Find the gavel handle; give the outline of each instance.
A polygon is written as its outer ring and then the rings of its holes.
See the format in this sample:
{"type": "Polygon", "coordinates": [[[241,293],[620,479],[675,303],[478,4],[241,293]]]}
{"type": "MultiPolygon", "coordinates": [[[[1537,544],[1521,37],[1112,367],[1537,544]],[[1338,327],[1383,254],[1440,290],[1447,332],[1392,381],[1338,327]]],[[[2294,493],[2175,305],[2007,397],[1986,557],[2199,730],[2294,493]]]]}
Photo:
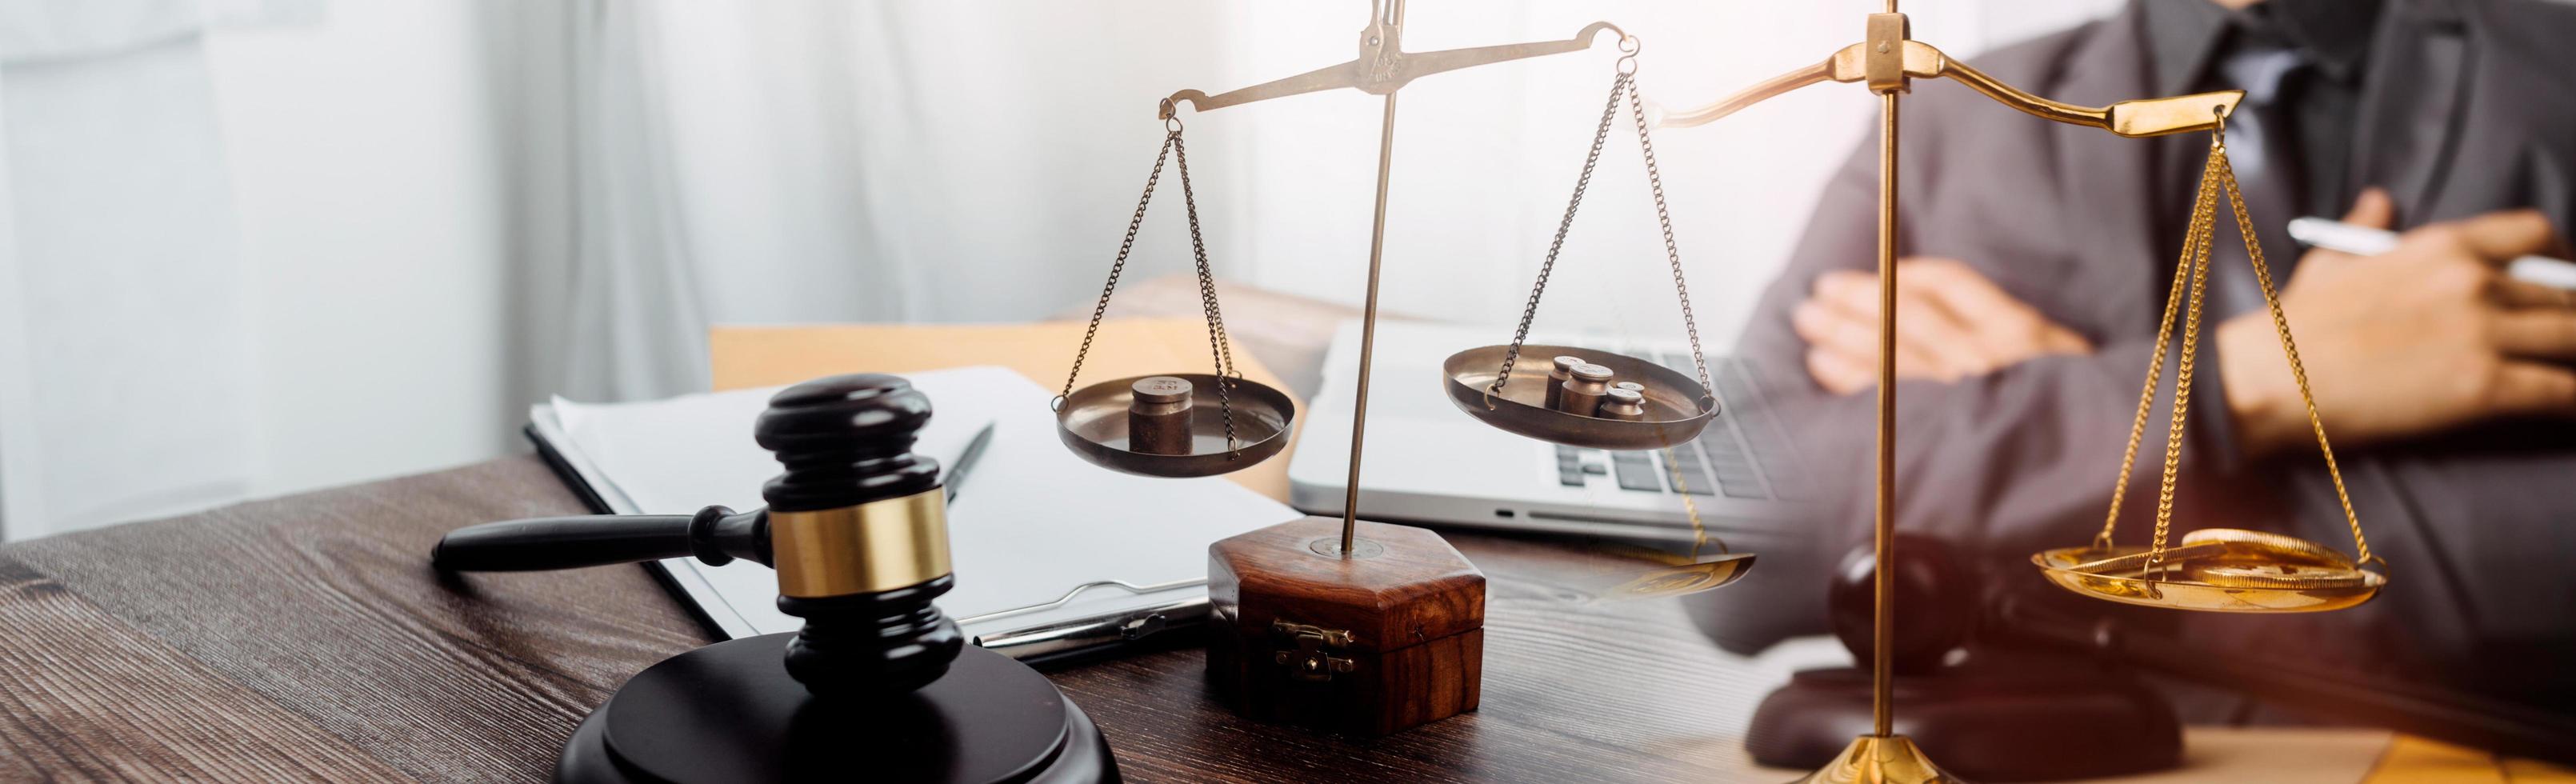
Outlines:
{"type": "Polygon", "coordinates": [[[565,569],[693,556],[710,565],[721,565],[739,557],[767,565],[772,563],[765,508],[739,513],[721,505],[706,507],[694,515],[604,515],[523,519],[482,524],[451,531],[438,542],[431,555],[432,567],[445,571],[530,571],[565,569]]]}

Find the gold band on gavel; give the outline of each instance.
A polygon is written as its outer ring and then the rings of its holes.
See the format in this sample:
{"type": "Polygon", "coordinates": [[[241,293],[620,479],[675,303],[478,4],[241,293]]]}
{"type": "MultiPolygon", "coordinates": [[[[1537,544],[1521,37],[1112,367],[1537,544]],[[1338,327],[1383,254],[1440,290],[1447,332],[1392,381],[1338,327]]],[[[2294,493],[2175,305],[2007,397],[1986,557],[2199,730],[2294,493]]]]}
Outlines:
{"type": "Polygon", "coordinates": [[[821,598],[886,591],[926,582],[952,572],[944,515],[944,491],[936,487],[924,492],[847,507],[814,511],[770,512],[769,522],[773,555],[781,595],[800,598],[821,598]]]}

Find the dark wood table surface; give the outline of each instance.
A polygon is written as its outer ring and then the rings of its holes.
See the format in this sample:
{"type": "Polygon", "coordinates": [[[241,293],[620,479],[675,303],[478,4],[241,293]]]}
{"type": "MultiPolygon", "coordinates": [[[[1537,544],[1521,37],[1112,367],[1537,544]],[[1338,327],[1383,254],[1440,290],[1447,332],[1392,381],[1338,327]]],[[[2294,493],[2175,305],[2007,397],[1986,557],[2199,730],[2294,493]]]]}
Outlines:
{"type": "MultiPolygon", "coordinates": [[[[0,781],[160,778],[231,780],[543,780],[575,724],[625,679],[661,658],[712,641],[640,566],[441,578],[425,562],[431,544],[448,529],[488,520],[584,512],[581,505],[535,457],[511,457],[458,469],[234,506],[199,514],[0,546],[0,777],[0,781]]],[[[1480,712],[1369,742],[1241,721],[1208,697],[1198,649],[1170,650],[1052,671],[1051,677],[1104,728],[1130,781],[1724,781],[1786,778],[1753,769],[1740,741],[1746,710],[1779,679],[1714,650],[1670,601],[1595,601],[1588,593],[1617,563],[1560,545],[1453,532],[1449,538],[1490,575],[1485,677],[1480,712]]]]}

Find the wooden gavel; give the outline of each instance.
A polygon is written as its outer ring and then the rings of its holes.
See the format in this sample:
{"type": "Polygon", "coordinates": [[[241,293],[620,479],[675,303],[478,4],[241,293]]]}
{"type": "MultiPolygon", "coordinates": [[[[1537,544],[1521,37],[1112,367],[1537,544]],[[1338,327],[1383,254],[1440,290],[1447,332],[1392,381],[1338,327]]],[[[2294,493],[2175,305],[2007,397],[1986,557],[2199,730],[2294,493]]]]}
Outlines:
{"type": "Polygon", "coordinates": [[[776,568],[780,610],[805,622],[785,651],[787,672],[816,695],[901,693],[918,689],[944,675],[965,642],[958,626],[931,603],[953,586],[938,463],[910,449],[931,414],[930,400],[899,376],[852,373],[801,383],[777,393],[755,423],[755,439],[786,467],[762,487],[766,508],[738,512],[723,506],[709,506],[692,515],[616,515],[540,518],[482,524],[453,531],[441,539],[430,556],[434,567],[445,571],[518,571],[553,570],[684,557],[719,566],[740,558],[776,568]]]}

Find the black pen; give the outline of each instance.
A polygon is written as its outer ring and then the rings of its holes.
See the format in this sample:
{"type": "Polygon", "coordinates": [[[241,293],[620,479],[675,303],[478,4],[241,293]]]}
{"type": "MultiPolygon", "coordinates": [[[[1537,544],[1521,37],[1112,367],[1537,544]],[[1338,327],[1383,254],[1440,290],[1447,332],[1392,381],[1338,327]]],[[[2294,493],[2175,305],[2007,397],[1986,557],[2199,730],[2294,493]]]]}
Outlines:
{"type": "Polygon", "coordinates": [[[955,463],[949,468],[945,482],[945,501],[953,503],[959,486],[985,450],[994,434],[997,423],[988,423],[973,438],[960,454],[955,463]]]}

